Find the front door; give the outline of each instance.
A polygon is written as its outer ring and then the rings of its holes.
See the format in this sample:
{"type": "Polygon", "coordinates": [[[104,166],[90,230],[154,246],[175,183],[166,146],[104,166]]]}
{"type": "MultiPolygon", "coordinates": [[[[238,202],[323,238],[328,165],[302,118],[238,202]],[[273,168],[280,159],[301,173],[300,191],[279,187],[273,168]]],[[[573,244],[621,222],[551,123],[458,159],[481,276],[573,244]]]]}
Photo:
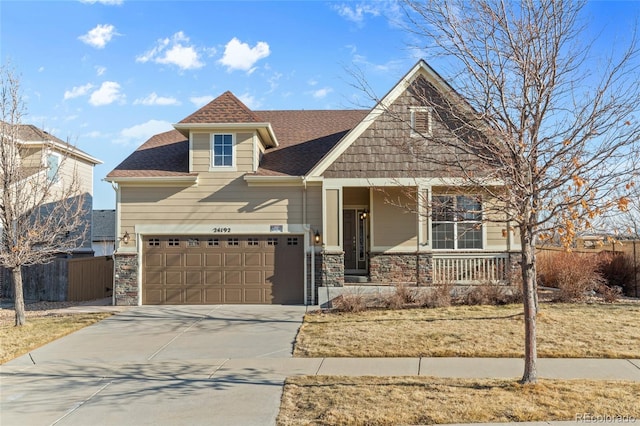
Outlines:
{"type": "Polygon", "coordinates": [[[343,237],[344,265],[345,273],[367,273],[367,261],[366,257],[367,247],[367,218],[362,216],[363,210],[351,209],[345,209],[343,212],[343,237]]]}

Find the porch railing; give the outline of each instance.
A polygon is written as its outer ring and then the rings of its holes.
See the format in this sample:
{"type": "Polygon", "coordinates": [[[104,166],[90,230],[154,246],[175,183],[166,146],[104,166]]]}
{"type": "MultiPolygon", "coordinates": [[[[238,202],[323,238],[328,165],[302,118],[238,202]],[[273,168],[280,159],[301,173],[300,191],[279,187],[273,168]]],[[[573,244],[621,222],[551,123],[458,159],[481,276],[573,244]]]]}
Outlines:
{"type": "Polygon", "coordinates": [[[508,258],[506,254],[502,253],[488,254],[484,253],[482,254],[438,254],[433,256],[433,279],[434,283],[466,284],[477,284],[485,282],[505,282],[509,279],[508,258]]]}

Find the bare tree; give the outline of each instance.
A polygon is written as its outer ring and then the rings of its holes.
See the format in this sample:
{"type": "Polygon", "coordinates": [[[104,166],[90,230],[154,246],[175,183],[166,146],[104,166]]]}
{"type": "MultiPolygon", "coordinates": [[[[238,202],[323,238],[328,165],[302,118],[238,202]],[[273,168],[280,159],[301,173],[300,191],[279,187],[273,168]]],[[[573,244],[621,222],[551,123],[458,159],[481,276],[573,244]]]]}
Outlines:
{"type": "MultiPolygon", "coordinates": [[[[578,231],[589,228],[593,220],[609,209],[626,209],[630,198],[625,190],[638,174],[637,154],[640,142],[640,126],[637,115],[640,102],[639,52],[633,30],[628,47],[619,55],[593,56],[593,45],[588,43],[582,19],[584,0],[524,0],[517,2],[501,0],[404,0],[404,7],[408,24],[406,28],[420,43],[418,47],[430,57],[445,58],[446,79],[457,88],[423,82],[413,90],[433,112],[435,121],[446,123],[454,138],[425,133],[421,142],[404,142],[406,150],[416,156],[419,162],[464,179],[469,186],[476,187],[496,201],[491,207],[518,230],[522,249],[521,271],[523,284],[525,328],[525,368],[521,383],[535,383],[537,379],[536,320],[537,311],[536,284],[536,243],[553,238],[569,246],[578,231]]],[[[412,122],[414,132],[424,132],[412,122]]]]}
{"type": "Polygon", "coordinates": [[[20,138],[24,125],[20,123],[24,112],[24,105],[21,97],[19,79],[8,66],[3,66],[0,72],[1,83],[0,102],[1,115],[0,124],[0,222],[1,241],[0,246],[0,267],[7,268],[15,294],[15,326],[25,325],[22,267],[47,263],[58,255],[75,249],[84,240],[87,230],[85,196],[81,194],[76,172],[65,167],[69,155],[74,150],[68,143],[62,146],[46,139],[36,148],[20,138]],[[53,149],[60,154],[58,164],[51,164],[48,160],[53,149]]]}

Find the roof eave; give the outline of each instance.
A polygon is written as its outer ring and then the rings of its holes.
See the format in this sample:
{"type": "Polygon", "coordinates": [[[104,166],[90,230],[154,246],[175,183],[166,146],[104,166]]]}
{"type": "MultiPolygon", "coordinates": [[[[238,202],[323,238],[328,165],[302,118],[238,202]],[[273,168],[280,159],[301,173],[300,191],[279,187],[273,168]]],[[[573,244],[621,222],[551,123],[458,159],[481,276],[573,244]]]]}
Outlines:
{"type": "Polygon", "coordinates": [[[127,177],[107,176],[104,180],[108,182],[117,183],[125,183],[148,184],[166,184],[170,183],[179,184],[197,184],[198,180],[198,175],[191,175],[189,176],[145,176],[127,177]]]}
{"type": "Polygon", "coordinates": [[[261,135],[265,140],[266,146],[278,147],[279,145],[271,124],[267,122],[252,122],[248,123],[176,123],[172,126],[186,137],[188,137],[191,130],[220,129],[247,130],[262,130],[261,135]]]}
{"type": "Polygon", "coordinates": [[[244,179],[249,186],[302,186],[305,180],[304,176],[273,176],[251,175],[245,175],[244,179]]]}
{"type": "Polygon", "coordinates": [[[35,141],[29,141],[19,140],[18,142],[23,145],[32,146],[39,146],[52,145],[66,153],[82,159],[95,165],[103,164],[104,162],[72,146],[67,145],[53,140],[35,141]]]}

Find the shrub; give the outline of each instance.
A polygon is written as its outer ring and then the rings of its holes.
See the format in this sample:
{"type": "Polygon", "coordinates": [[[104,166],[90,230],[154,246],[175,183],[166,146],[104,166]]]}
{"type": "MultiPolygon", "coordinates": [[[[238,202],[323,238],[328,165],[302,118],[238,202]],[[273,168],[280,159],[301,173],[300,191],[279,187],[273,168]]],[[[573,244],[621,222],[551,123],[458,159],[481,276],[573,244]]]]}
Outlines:
{"type": "Polygon", "coordinates": [[[366,303],[364,298],[362,294],[356,293],[346,293],[334,298],[331,302],[331,306],[334,311],[345,312],[360,312],[366,309],[366,303]]]}
{"type": "Polygon", "coordinates": [[[522,300],[522,290],[516,286],[503,284],[495,282],[484,282],[479,285],[473,286],[463,297],[463,303],[470,305],[500,305],[518,302],[522,300]]]}
{"type": "Polygon", "coordinates": [[[609,286],[602,283],[597,290],[598,293],[602,295],[604,302],[612,303],[618,300],[622,293],[621,287],[617,286],[609,286]]]}
{"type": "Polygon", "coordinates": [[[625,294],[629,296],[635,296],[634,281],[635,271],[632,257],[623,253],[601,252],[599,255],[600,266],[599,271],[606,280],[609,287],[614,288],[619,287],[623,289],[625,294]]]}
{"type": "Polygon", "coordinates": [[[452,287],[451,283],[440,283],[434,285],[426,291],[421,292],[418,296],[417,303],[422,307],[432,308],[443,307],[449,307],[452,303],[452,297],[451,293],[452,287]]]}
{"type": "Polygon", "coordinates": [[[597,289],[605,280],[599,272],[599,260],[597,255],[593,254],[584,254],[565,252],[558,252],[551,255],[543,256],[538,264],[538,273],[541,284],[547,286],[560,289],[556,296],[556,300],[563,302],[579,301],[584,300],[588,293],[597,289]]]}

